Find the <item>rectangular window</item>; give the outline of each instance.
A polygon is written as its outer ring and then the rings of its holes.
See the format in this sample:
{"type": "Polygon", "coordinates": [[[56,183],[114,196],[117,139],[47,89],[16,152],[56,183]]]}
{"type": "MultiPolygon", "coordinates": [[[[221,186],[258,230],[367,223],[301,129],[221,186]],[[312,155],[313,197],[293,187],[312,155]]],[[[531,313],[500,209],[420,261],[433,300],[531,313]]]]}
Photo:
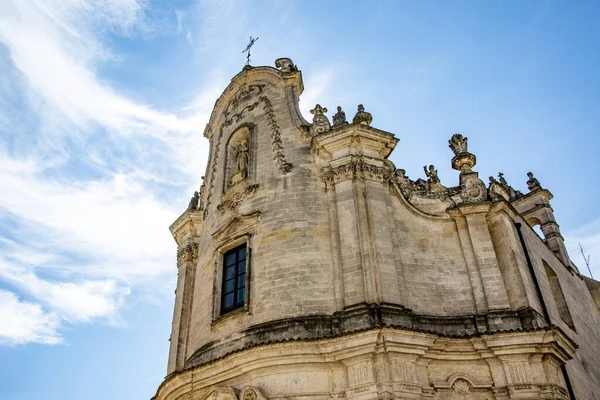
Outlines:
{"type": "Polygon", "coordinates": [[[245,301],[246,267],[246,245],[245,243],[237,247],[226,252],[223,257],[223,282],[221,296],[221,315],[225,314],[233,310],[244,306],[245,301]]]}

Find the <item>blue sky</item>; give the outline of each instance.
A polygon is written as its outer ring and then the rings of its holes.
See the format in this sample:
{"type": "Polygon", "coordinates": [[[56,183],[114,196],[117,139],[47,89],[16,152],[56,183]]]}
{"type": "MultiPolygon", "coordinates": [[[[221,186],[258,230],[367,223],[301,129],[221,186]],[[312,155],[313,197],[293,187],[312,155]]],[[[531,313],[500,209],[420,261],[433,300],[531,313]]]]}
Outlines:
{"type": "Polygon", "coordinates": [[[215,100],[246,61],[241,53],[250,35],[260,37],[252,52],[252,65],[272,65],[277,57],[291,57],[303,72],[305,89],[300,105],[306,119],[317,101],[331,110],[341,104],[350,118],[360,102],[374,115],[372,126],[393,132],[401,139],[391,159],[413,179],[423,176],[422,165],[435,163],[443,185],[457,185],[458,175],[451,167],[447,140],[457,131],[469,137],[470,150],[478,156],[476,169],[484,180],[500,171],[515,188],[524,190],[529,170],[556,196],[552,204],[574,261],[587,274],[576,245],[581,242],[590,256],[595,277],[600,277],[600,210],[597,206],[600,132],[600,2],[508,1],[387,1],[301,2],[273,1],[3,0],[0,11],[0,399],[150,399],[165,373],[176,274],[175,245],[167,228],[184,209],[204,172],[208,149],[202,133],[215,100]]]}

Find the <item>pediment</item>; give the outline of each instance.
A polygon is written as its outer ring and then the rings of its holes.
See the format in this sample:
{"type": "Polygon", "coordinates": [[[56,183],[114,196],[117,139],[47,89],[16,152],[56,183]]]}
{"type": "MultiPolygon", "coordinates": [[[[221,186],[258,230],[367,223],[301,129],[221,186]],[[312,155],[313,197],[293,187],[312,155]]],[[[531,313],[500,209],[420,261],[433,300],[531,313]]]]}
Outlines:
{"type": "Polygon", "coordinates": [[[251,214],[235,216],[230,219],[221,227],[211,234],[213,238],[217,243],[229,238],[239,236],[247,233],[255,228],[259,221],[261,213],[257,211],[251,214]]]}

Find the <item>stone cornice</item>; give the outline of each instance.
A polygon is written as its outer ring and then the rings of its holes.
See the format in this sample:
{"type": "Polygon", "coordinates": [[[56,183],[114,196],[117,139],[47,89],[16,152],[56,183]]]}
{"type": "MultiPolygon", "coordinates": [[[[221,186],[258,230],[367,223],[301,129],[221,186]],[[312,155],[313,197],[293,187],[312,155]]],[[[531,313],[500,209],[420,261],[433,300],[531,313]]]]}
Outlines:
{"type": "MultiPolygon", "coordinates": [[[[391,354],[400,354],[427,362],[438,360],[476,360],[497,358],[499,362],[509,361],[515,357],[526,357],[536,354],[541,356],[552,354],[560,365],[574,356],[575,344],[555,326],[523,330],[498,331],[493,333],[468,335],[457,337],[447,337],[438,334],[388,325],[378,327],[350,332],[334,336],[305,339],[291,338],[273,341],[232,351],[218,358],[205,363],[189,367],[171,374],[162,382],[152,400],[163,399],[173,400],[191,390],[191,383],[198,387],[210,388],[222,381],[224,374],[230,377],[255,369],[264,368],[273,365],[295,364],[300,357],[305,362],[323,362],[340,361],[350,365],[382,350],[391,354]],[[252,360],[251,366],[247,364],[247,360],[252,360]]],[[[463,374],[454,374],[445,381],[435,382],[437,388],[450,387],[456,380],[466,379],[475,387],[489,387],[490,382],[474,381],[463,374]]]]}
{"type": "Polygon", "coordinates": [[[172,223],[169,229],[179,247],[185,240],[196,236],[202,224],[202,212],[198,210],[186,210],[172,223]]]}
{"type": "Polygon", "coordinates": [[[399,141],[392,133],[386,132],[366,125],[358,124],[347,124],[317,135],[312,138],[312,144],[313,152],[328,161],[336,160],[348,156],[364,155],[376,159],[386,159],[399,141]]]}

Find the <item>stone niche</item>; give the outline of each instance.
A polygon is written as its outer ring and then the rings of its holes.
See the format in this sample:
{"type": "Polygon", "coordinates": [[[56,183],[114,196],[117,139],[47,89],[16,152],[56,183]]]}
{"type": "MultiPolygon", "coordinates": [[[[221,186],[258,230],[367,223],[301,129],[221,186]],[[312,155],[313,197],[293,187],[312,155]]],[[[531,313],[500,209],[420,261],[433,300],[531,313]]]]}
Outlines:
{"type": "Polygon", "coordinates": [[[249,177],[250,173],[251,153],[251,129],[247,126],[242,126],[233,133],[227,143],[227,157],[226,159],[224,189],[226,190],[249,177]]]}

